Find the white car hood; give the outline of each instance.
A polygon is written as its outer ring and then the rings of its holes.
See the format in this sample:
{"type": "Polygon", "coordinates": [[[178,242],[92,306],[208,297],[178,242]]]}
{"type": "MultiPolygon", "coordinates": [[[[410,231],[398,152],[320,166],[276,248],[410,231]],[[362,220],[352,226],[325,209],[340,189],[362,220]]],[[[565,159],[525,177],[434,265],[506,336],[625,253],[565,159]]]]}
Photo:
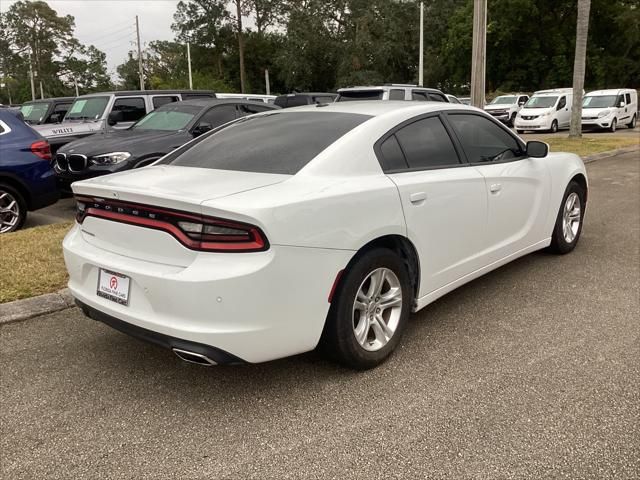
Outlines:
{"type": "Polygon", "coordinates": [[[490,104],[485,106],[485,110],[506,110],[510,109],[515,105],[511,104],[490,104]]]}

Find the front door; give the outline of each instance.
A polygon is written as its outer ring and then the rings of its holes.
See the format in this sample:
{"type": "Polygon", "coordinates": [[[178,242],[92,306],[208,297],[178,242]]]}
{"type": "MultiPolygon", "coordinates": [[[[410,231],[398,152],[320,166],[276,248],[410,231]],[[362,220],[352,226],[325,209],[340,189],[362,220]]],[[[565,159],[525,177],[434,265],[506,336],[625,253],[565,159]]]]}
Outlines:
{"type": "Polygon", "coordinates": [[[482,251],[491,264],[547,238],[551,232],[544,232],[549,205],[550,185],[550,175],[544,159],[534,159],[526,157],[524,147],[510,131],[481,114],[453,113],[447,116],[460,142],[468,160],[483,177],[485,181],[485,194],[488,211],[486,236],[482,251]]]}
{"type": "Polygon", "coordinates": [[[559,128],[565,128],[569,127],[571,114],[570,110],[570,106],[569,98],[565,95],[560,97],[556,108],[558,124],[559,128]]]}
{"type": "Polygon", "coordinates": [[[426,295],[480,268],[484,263],[479,253],[484,242],[487,211],[484,179],[478,171],[461,161],[448,132],[437,114],[418,117],[391,132],[379,142],[378,153],[385,171],[398,188],[407,227],[407,235],[417,249],[420,260],[421,279],[419,297],[426,295]]]}

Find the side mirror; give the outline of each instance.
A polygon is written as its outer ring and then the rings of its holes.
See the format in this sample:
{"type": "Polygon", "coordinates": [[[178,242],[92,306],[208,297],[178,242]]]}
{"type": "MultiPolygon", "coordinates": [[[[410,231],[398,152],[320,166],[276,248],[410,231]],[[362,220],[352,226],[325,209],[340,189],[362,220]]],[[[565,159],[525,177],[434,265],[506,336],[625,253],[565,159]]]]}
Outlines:
{"type": "Polygon", "coordinates": [[[113,111],[109,113],[107,120],[108,125],[113,126],[123,121],[124,117],[122,111],[113,111]]]}
{"type": "Polygon", "coordinates": [[[535,158],[543,158],[548,155],[549,147],[546,143],[539,141],[528,141],[526,145],[526,153],[528,157],[535,158]]]}
{"type": "Polygon", "coordinates": [[[524,101],[520,101],[519,103],[518,101],[518,106],[520,107],[524,106],[525,102],[524,101]]]}
{"type": "Polygon", "coordinates": [[[213,129],[213,127],[210,123],[202,122],[193,129],[193,133],[194,137],[200,136],[201,135],[213,129]]]}
{"type": "Polygon", "coordinates": [[[620,109],[621,108],[626,106],[626,105],[625,101],[621,101],[619,104],[620,109]]]}

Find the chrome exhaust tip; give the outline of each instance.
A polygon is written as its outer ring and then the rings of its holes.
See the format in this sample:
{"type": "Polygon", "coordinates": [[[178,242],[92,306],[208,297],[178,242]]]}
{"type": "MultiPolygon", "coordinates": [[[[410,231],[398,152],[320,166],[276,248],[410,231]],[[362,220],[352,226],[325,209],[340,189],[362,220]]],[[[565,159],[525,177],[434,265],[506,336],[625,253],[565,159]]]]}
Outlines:
{"type": "Polygon", "coordinates": [[[217,363],[206,356],[201,354],[176,348],[173,348],[172,350],[178,358],[186,362],[198,364],[204,366],[210,366],[217,365],[217,363]]]}

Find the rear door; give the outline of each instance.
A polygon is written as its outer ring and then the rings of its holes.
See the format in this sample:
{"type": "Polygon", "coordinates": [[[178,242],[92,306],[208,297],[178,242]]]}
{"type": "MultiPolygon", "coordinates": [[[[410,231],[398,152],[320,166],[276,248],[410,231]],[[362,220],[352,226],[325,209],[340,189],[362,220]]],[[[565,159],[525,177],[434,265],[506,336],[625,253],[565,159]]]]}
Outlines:
{"type": "Polygon", "coordinates": [[[484,262],[479,253],[484,242],[487,210],[484,179],[477,170],[462,162],[449,134],[438,114],[417,117],[402,124],[381,138],[376,144],[376,152],[384,170],[397,186],[406,221],[408,237],[416,247],[420,260],[421,279],[419,297],[424,296],[480,268],[484,262]]]}
{"type": "Polygon", "coordinates": [[[487,227],[483,248],[490,263],[497,261],[547,238],[551,233],[544,230],[549,207],[550,183],[550,175],[544,159],[528,158],[524,152],[524,147],[510,131],[482,114],[456,112],[447,115],[447,120],[452,127],[468,161],[485,179],[485,195],[488,208],[487,227]]]}

